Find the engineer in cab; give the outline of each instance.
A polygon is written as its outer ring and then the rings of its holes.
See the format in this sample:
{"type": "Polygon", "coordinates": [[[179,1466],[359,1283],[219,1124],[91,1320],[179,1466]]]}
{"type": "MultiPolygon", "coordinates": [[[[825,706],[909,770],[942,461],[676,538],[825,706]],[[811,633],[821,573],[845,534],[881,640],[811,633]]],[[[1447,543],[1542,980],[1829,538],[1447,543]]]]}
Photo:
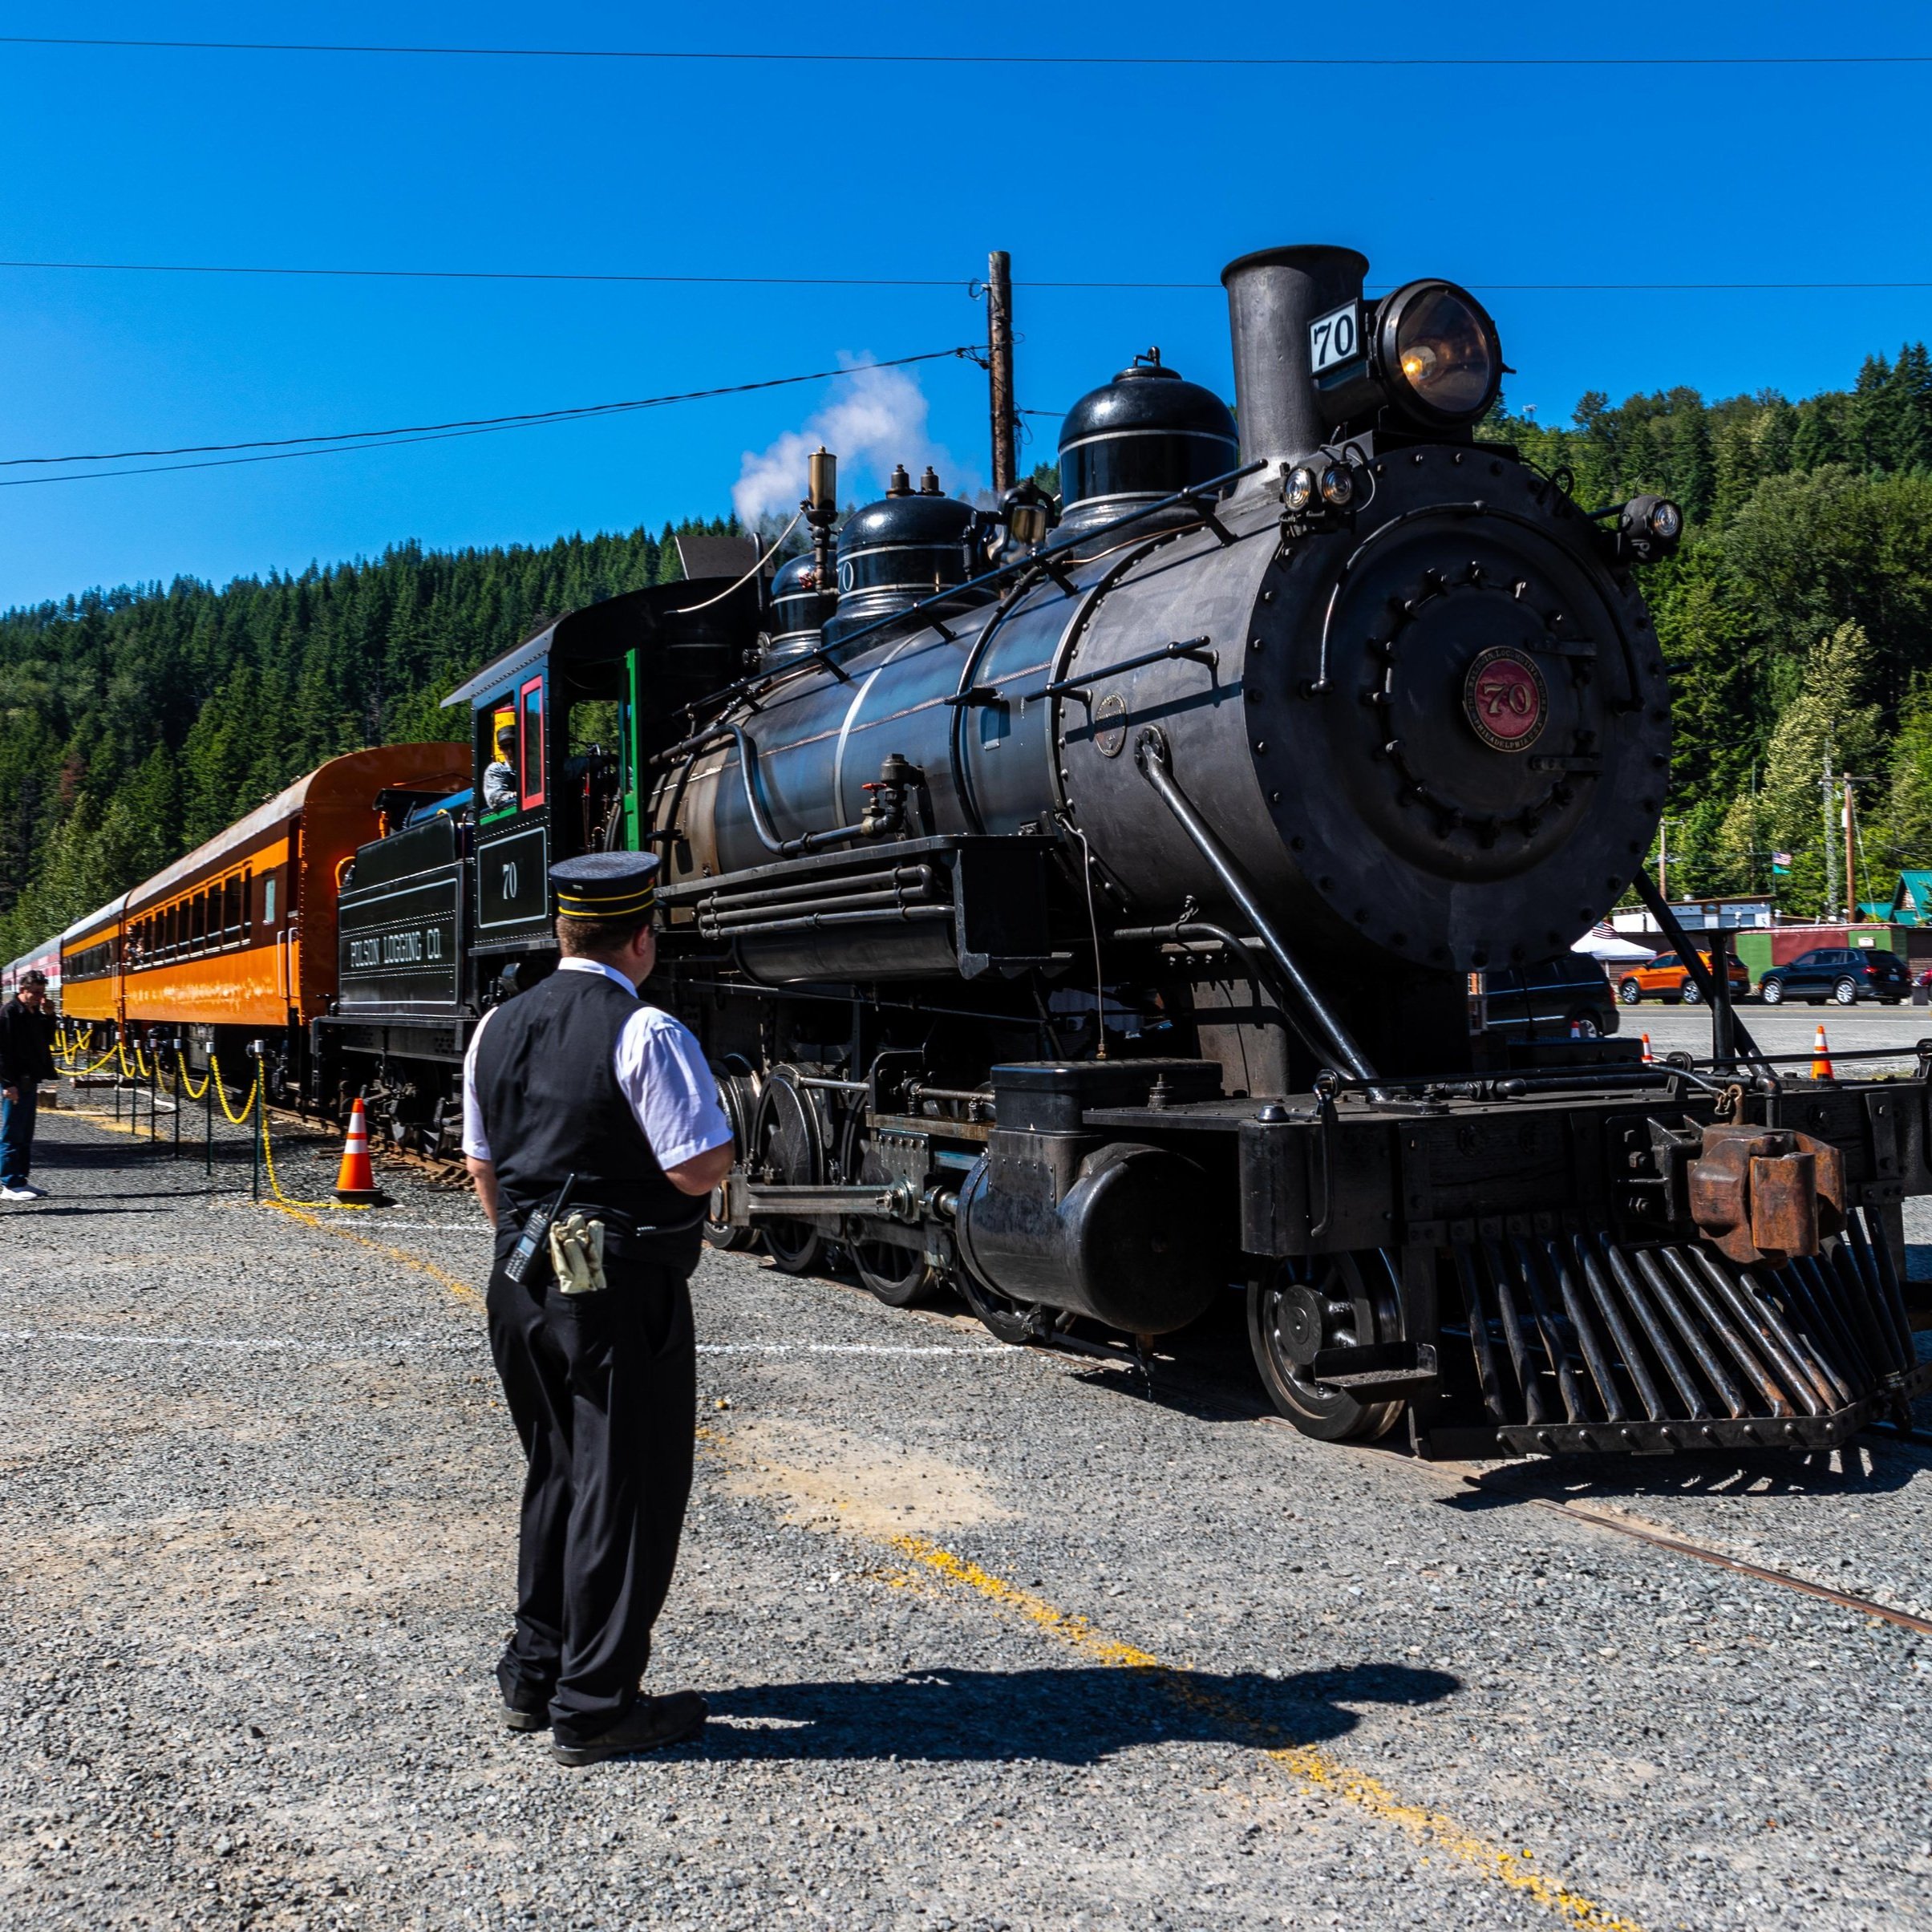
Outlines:
{"type": "Polygon", "coordinates": [[[515,1632],[497,1669],[507,1725],[516,1732],[551,1728],[553,1756],[571,1766],[653,1749],[696,1736],[709,1713],[697,1693],[642,1694],[652,1628],[670,1583],[691,1480],[695,1417],[695,1339],[687,1279],[698,1262],[708,1197],[731,1168],[732,1138],[701,1047],[685,1026],[638,996],[653,967],[655,856],[613,852],[570,859],[552,868],[561,961],[558,970],[486,1015],[472,1039],[464,1071],[464,1150],[480,1199],[498,1235],[487,1299],[492,1351],[526,1456],[515,1632]]]}

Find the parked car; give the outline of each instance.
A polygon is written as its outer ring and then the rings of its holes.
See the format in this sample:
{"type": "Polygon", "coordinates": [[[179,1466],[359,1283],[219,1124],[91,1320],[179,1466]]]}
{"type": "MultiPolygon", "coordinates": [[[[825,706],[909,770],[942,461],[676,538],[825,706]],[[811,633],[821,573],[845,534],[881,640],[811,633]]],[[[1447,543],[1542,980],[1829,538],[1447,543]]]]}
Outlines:
{"type": "Polygon", "coordinates": [[[1896,1005],[1910,996],[1912,976],[1904,962],[1889,950],[1875,948],[1816,948],[1784,964],[1768,969],[1760,981],[1760,994],[1768,1005],[1800,999],[1815,1006],[1828,1000],[1848,1007],[1863,998],[1896,1005]]]}
{"type": "Polygon", "coordinates": [[[1526,967],[1492,970],[1484,976],[1487,1028],[1518,1040],[1559,1040],[1573,1037],[1594,1039],[1615,1034],[1620,1023],[1602,965],[1588,957],[1568,954],[1526,967]]]}
{"type": "MultiPolygon", "coordinates": [[[[1677,953],[1661,954],[1646,964],[1623,968],[1618,974],[1617,997],[1623,1005],[1635,1005],[1646,997],[1655,997],[1668,1002],[1699,1004],[1703,996],[1686,963],[1677,953]]],[[[1727,954],[1729,985],[1734,1001],[1749,997],[1750,982],[1748,970],[1735,957],[1727,954]]],[[[1699,955],[1707,972],[1712,969],[1712,955],[1706,951],[1699,955]]]]}

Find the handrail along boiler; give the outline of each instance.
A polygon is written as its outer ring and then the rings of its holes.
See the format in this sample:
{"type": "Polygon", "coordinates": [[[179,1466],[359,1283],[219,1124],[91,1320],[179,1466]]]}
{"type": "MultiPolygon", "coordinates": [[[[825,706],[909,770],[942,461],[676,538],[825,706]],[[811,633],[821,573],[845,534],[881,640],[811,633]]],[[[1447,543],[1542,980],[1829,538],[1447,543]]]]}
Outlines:
{"type": "Polygon", "coordinates": [[[569,850],[647,845],[666,857],[656,990],[704,1039],[738,1136],[739,1163],[713,1205],[716,1242],[764,1245],[784,1270],[848,1264],[888,1302],[949,1282],[1006,1339],[1171,1333],[1241,1284],[1258,1367],[1277,1405],[1311,1436],[1371,1438],[1403,1424],[1424,1453],[1829,1444],[1922,1388],[1902,1290],[1902,1201],[1927,1190],[1927,1079],[1813,1083],[1760,1055],[1713,980],[1713,1057],[1659,1068],[1618,1040],[1526,1042],[1484,1026],[1473,976],[1557,955],[1638,877],[1663,806],[1671,725],[1665,667],[1634,573],[1678,539],[1676,507],[1653,496],[1593,513],[1509,448],[1475,439],[1503,373],[1495,326],[1472,296],[1436,279],[1365,299],[1363,258],[1343,248],[1297,246],[1246,257],[1227,269],[1237,409],[1148,355],[1078,403],[1064,423],[1058,503],[1024,483],[979,511],[905,476],[838,529],[832,458],[814,458],[805,514],[815,545],[775,583],[727,569],[577,611],[483,670],[448,702],[472,709],[478,776],[472,857],[446,822],[365,847],[342,897],[338,1053],[373,1055],[446,1120],[456,1056],[478,1013],[553,965],[544,868],[569,850]],[[431,976],[411,939],[434,913],[460,961],[431,976]]]}

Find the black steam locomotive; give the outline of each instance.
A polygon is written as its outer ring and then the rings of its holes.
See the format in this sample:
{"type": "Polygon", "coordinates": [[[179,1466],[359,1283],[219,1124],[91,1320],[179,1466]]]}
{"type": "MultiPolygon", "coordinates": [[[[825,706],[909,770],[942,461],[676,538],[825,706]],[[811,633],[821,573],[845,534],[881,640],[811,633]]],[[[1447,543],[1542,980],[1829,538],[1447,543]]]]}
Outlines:
{"type": "Polygon", "coordinates": [[[369,1092],[394,1132],[434,1146],[451,1135],[459,1057],[478,1015],[554,965],[545,868],[570,851],[656,848],[666,859],[657,998],[706,1042],[738,1140],[739,1164],[713,1203],[715,1242],[764,1248],[784,1270],[844,1266],[892,1304],[946,1283],[1001,1338],[1144,1347],[1237,1286],[1270,1395],[1310,1436],[1374,1438],[1402,1421],[1425,1454],[1831,1444],[1922,1388],[1902,1287],[1902,1199],[1929,1189],[1926,1079],[1813,1083],[1760,1055],[1711,973],[1712,1057],[1661,1067],[1619,1040],[1526,1039],[1485,1024],[1484,976],[1558,955],[1638,877],[1663,803],[1671,719],[1664,666],[1633,572],[1676,541],[1679,512],[1655,496],[1592,512],[1509,449],[1474,439],[1503,372],[1496,330],[1472,296],[1432,279],[1368,302],[1359,254],[1304,246],[1248,256],[1228,268],[1237,411],[1148,355],[1078,403],[1062,429],[1058,503],[1023,484],[989,512],[905,476],[838,529],[832,458],[814,458],[806,509],[813,546],[766,583],[755,569],[652,588],[576,612],[488,666],[448,701],[472,711],[479,785],[468,807],[419,801],[413,823],[360,853],[341,899],[342,992],[310,1054],[322,1083],[369,1092]]]}

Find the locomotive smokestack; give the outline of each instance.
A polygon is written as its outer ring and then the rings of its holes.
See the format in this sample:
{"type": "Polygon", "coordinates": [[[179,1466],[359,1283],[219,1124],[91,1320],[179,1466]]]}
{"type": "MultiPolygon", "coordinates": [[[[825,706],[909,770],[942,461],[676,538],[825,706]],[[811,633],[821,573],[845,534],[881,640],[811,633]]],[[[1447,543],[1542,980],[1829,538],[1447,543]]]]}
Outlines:
{"type": "Polygon", "coordinates": [[[1327,427],[1318,409],[1311,363],[1309,324],[1317,318],[1360,298],[1368,265],[1365,257],[1348,248],[1317,245],[1273,248],[1241,257],[1225,268],[1221,279],[1229,295],[1241,460],[1274,463],[1301,458],[1321,444],[1327,427]]]}

